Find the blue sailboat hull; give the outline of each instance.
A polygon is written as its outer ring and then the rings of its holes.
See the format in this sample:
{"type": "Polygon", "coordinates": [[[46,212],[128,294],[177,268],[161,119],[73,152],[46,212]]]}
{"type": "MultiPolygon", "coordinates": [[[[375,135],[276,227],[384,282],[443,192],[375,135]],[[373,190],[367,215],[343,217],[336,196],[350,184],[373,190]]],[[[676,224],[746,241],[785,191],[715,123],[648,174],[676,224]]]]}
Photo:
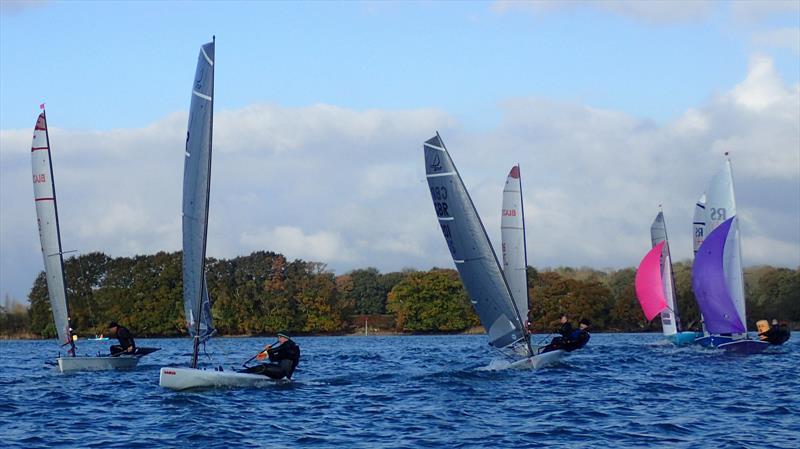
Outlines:
{"type": "Polygon", "coordinates": [[[696,339],[695,342],[701,346],[719,349],[740,354],[754,354],[762,352],[769,346],[769,343],[763,341],[750,339],[749,337],[735,339],[731,336],[715,335],[707,335],[696,339]]]}
{"type": "Polygon", "coordinates": [[[696,332],[685,331],[681,332],[667,336],[667,340],[673,344],[677,346],[684,346],[688,345],[695,344],[697,338],[702,337],[702,333],[696,332]]]}

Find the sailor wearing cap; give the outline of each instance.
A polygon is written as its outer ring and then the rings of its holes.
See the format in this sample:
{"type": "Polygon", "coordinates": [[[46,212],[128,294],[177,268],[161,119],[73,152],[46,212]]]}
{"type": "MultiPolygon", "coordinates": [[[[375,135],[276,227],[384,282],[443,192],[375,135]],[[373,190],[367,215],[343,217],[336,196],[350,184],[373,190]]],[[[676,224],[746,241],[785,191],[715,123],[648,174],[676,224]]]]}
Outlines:
{"type": "Polygon", "coordinates": [[[300,348],[290,337],[287,331],[281,331],[277,333],[278,342],[264,346],[264,350],[255,358],[262,360],[268,357],[270,362],[247,368],[244,372],[265,375],[273,379],[281,379],[285,377],[290,379],[299,362],[300,354],[300,348]]]}

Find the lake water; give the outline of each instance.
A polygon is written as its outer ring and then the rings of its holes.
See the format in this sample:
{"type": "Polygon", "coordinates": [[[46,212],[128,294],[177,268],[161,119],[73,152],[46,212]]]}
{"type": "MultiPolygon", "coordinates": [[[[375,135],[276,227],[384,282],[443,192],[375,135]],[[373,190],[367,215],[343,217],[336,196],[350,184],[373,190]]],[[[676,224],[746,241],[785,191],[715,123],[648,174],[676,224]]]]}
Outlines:
{"type": "MultiPolygon", "coordinates": [[[[800,448],[800,341],[796,338],[762,355],[738,356],[695,347],[675,348],[654,334],[595,334],[587,347],[569,356],[559,366],[537,370],[485,371],[495,357],[482,335],[390,337],[297,337],[304,355],[293,382],[261,388],[172,392],[158,387],[159,367],[188,365],[189,339],[137,339],[138,346],[158,346],[164,349],[144,358],[136,370],[59,374],[43,363],[56,355],[55,341],[0,341],[0,446],[11,448],[63,447],[68,448],[244,447],[433,448],[622,448],[661,447],[696,448],[800,448]]],[[[240,364],[272,339],[264,338],[216,338],[208,346],[215,363],[228,369],[240,364]]],[[[79,354],[108,350],[109,342],[79,342],[79,354]]]]}

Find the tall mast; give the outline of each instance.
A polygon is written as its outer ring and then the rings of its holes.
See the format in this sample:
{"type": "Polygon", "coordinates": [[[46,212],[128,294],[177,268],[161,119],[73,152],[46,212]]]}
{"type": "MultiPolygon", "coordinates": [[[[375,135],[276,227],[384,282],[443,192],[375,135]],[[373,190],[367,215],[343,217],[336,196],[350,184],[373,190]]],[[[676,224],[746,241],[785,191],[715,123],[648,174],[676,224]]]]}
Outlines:
{"type": "MultiPolygon", "coordinates": [[[[518,162],[517,167],[520,174],[519,180],[520,190],[520,206],[522,221],[523,247],[526,286],[525,293],[526,303],[530,308],[529,289],[527,283],[527,269],[528,265],[526,235],[525,226],[524,203],[524,199],[522,191],[522,181],[520,165],[518,162]]],[[[525,340],[530,356],[534,355],[530,341],[529,332],[527,325],[528,320],[528,316],[522,321],[523,329],[523,333],[526,337],[525,340]]],[[[519,315],[521,311],[517,310],[517,314],[519,315]]],[[[514,300],[514,305],[515,309],[517,308],[514,300]]]]}
{"type": "MultiPolygon", "coordinates": [[[[512,307],[517,317],[519,323],[522,328],[523,338],[526,342],[530,356],[534,355],[528,338],[526,338],[525,326],[525,322],[522,320],[520,312],[513,298],[513,295],[507,281],[499,262],[496,254],[481,219],[477,220],[486,239],[491,253],[497,267],[506,290],[512,307]]],[[[475,215],[479,217],[475,206],[468,191],[464,188],[465,195],[475,215]]],[[[462,187],[464,184],[457,167],[453,164],[454,171],[462,187]]],[[[437,130],[436,135],[444,150],[450,158],[449,153],[437,130]]]]}
{"type": "MultiPolygon", "coordinates": [[[[206,222],[204,229],[201,264],[202,286],[200,290],[200,294],[198,312],[198,317],[195,321],[195,330],[193,344],[192,368],[197,368],[198,357],[199,353],[200,335],[201,324],[203,319],[202,314],[204,309],[203,302],[208,296],[205,272],[205,259],[207,243],[208,216],[210,197],[210,185],[211,171],[213,132],[214,89],[214,83],[215,67],[214,60],[211,60],[211,109],[209,125],[209,137],[208,148],[206,190],[207,194],[205,200],[205,216],[206,222]]],[[[212,36],[213,52],[213,57],[216,58],[215,36],[212,36]]]]}
{"type": "Polygon", "coordinates": [[[45,256],[49,257],[58,256],[61,269],[62,284],[64,289],[64,294],[67,317],[67,325],[66,334],[68,337],[68,342],[61,342],[62,347],[68,343],[70,346],[69,354],[74,357],[76,350],[71,330],[69,307],[67,299],[66,282],[63,257],[63,251],[60,233],[60,227],[56,192],[53,172],[52,156],[49,138],[49,132],[46,115],[46,110],[43,103],[42,110],[42,114],[44,119],[45,129],[44,128],[47,148],[51,187],[53,194],[53,204],[55,215],[56,234],[58,246],[58,250],[57,254],[49,254],[45,256]]]}
{"type": "MultiPolygon", "coordinates": [[[[672,264],[666,224],[665,219],[664,220],[664,229],[665,245],[667,249],[667,261],[669,265],[670,271],[670,280],[672,287],[672,294],[675,299],[674,306],[675,310],[672,311],[675,317],[676,325],[676,331],[681,332],[678,310],[677,297],[677,293],[674,270],[672,264]]],[[[659,205],[659,209],[662,214],[663,219],[663,212],[662,207],[663,206],[659,205]]]]}

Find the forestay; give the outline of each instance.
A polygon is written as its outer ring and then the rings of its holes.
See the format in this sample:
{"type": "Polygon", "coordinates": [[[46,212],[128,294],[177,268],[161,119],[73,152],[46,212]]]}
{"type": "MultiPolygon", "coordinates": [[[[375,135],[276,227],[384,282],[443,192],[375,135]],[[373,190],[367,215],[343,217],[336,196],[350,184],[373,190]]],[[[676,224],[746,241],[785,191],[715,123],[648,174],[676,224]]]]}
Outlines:
{"type": "Polygon", "coordinates": [[[520,314],[515,308],[510,292],[486,232],[469,195],[438,133],[424,144],[426,175],[438,221],[461,279],[480,319],[487,332],[491,346],[500,348],[505,347],[523,338],[525,334],[520,314]]]}
{"type": "Polygon", "coordinates": [[[210,304],[205,276],[205,261],[211,164],[214,81],[214,41],[201,46],[192,92],[185,152],[182,213],[183,225],[183,288],[185,315],[190,334],[203,340],[209,337],[213,332],[210,304]]]}
{"type": "Polygon", "coordinates": [[[57,210],[57,204],[46,119],[46,115],[43,111],[38,117],[33,136],[31,155],[34,193],[39,233],[45,268],[49,299],[60,344],[72,344],[72,339],[69,327],[69,315],[67,303],[65,281],[63,269],[63,256],[57,210]]]}
{"type": "Polygon", "coordinates": [[[678,329],[678,323],[677,310],[673,279],[673,275],[669,244],[663,212],[659,212],[651,226],[651,240],[653,248],[663,241],[664,244],[660,259],[660,281],[663,288],[666,307],[661,311],[661,315],[662,328],[664,335],[672,335],[677,333],[678,329]]]}
{"type": "Polygon", "coordinates": [[[523,321],[527,322],[529,308],[527,274],[527,262],[524,215],[520,170],[519,166],[515,165],[508,174],[503,193],[503,199],[501,219],[502,256],[504,273],[518,311],[523,321]]]}

